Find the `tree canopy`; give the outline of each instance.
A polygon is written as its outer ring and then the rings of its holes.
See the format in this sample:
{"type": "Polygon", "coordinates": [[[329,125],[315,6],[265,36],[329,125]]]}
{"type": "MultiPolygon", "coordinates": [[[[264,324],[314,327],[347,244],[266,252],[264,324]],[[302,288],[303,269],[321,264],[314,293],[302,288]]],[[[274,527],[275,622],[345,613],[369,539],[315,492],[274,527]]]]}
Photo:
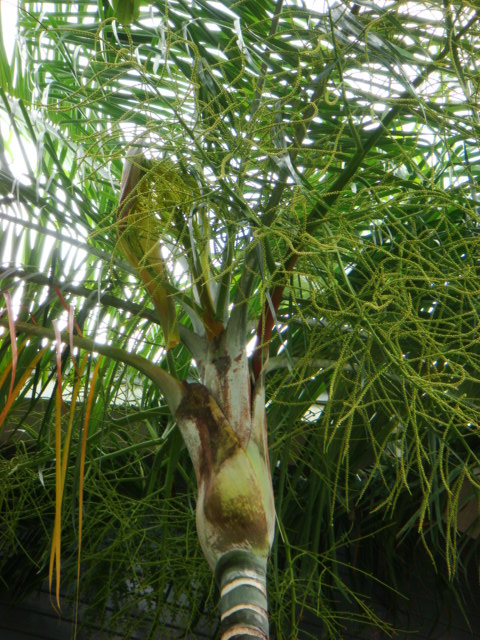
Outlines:
{"type": "Polygon", "coordinates": [[[214,583],[198,547],[194,523],[195,474],[163,395],[135,363],[139,355],[189,383],[200,379],[193,331],[216,337],[228,323],[248,349],[252,382],[264,374],[270,458],[278,526],[269,569],[272,628],[278,638],[295,638],[304,612],[317,616],[336,639],[346,618],[382,626],[360,590],[347,585],[346,568],[358,576],[373,572],[368,559],[372,548],[382,547],[388,572],[381,578],[396,588],[395,568],[417,545],[426,549],[439,571],[453,578],[476,550],[476,521],[462,519],[462,508],[478,499],[480,462],[479,205],[477,193],[480,125],[478,117],[480,14],[470,2],[348,2],[238,1],[178,0],[136,3],[131,15],[120,2],[21,2],[18,11],[18,34],[11,64],[0,43],[0,227],[2,304],[0,361],[1,465],[4,479],[0,491],[0,576],[18,594],[48,575],[51,543],[62,537],[62,579],[67,588],[92,595],[92,616],[114,604],[113,618],[124,619],[126,638],[135,624],[148,624],[151,633],[180,619],[188,631],[214,612],[214,583]],[[129,153],[133,166],[143,153],[134,227],[126,226],[119,204],[122,165],[129,153]],[[148,256],[150,244],[162,247],[155,280],[147,282],[131,264],[133,242],[148,256]],[[66,336],[63,351],[56,344],[55,324],[66,336]],[[54,523],[60,494],[62,522],[54,523]],[[80,541],[80,577],[76,577],[80,541]]]}

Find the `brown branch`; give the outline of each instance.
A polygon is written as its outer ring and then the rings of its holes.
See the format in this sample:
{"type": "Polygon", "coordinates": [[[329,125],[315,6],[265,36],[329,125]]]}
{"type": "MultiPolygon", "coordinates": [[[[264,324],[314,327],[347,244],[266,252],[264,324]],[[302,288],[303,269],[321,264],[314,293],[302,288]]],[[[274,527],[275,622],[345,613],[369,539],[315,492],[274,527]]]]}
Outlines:
{"type": "MultiPolygon", "coordinates": [[[[277,312],[283,297],[283,293],[286,285],[281,283],[274,288],[269,300],[266,301],[264,313],[260,316],[256,333],[256,342],[252,360],[252,368],[255,381],[257,380],[264,365],[268,359],[268,350],[271,337],[277,312]]],[[[293,269],[299,257],[299,254],[292,254],[289,259],[285,267],[286,273],[290,273],[293,269]]]]}

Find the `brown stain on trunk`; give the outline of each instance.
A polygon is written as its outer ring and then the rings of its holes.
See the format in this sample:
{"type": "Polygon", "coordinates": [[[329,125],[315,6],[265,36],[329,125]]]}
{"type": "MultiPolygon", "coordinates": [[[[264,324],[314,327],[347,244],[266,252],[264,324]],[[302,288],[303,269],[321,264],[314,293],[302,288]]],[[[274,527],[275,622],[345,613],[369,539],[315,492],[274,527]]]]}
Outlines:
{"type": "Polygon", "coordinates": [[[203,385],[196,383],[187,385],[187,392],[177,411],[177,418],[180,423],[195,425],[201,445],[196,472],[199,495],[203,496],[203,513],[197,514],[197,518],[204,519],[205,530],[212,534],[216,554],[235,548],[254,548],[264,550],[268,553],[269,545],[267,520],[258,478],[247,454],[217,403],[207,388],[203,385]]]}

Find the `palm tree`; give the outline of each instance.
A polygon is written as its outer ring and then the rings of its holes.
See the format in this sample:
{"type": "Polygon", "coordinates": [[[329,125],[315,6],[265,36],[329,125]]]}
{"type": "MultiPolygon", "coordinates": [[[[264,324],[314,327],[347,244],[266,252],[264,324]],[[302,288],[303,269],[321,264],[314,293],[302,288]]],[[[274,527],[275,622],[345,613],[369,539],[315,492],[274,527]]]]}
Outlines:
{"type": "Polygon", "coordinates": [[[83,1],[76,3],[19,2],[18,40],[11,66],[0,46],[2,142],[0,173],[4,305],[0,384],[3,403],[4,465],[9,477],[1,500],[2,557],[18,561],[19,547],[30,558],[10,581],[19,589],[34,572],[56,578],[58,604],[60,575],[103,606],[113,597],[120,616],[129,600],[147,608],[152,636],[183,600],[189,602],[185,625],[191,630],[212,603],[212,579],[198,555],[198,542],[220,590],[221,638],[268,638],[267,568],[272,629],[277,638],[295,638],[304,610],[321,617],[327,633],[338,638],[342,616],[382,626],[360,595],[344,583],[349,550],[355,550],[351,565],[361,572],[356,553],[361,538],[397,540],[421,538],[433,561],[445,565],[453,577],[467,545],[470,522],[460,522],[461,509],[479,488],[478,204],[476,190],[479,127],[476,104],[480,15],[466,3],[320,3],[316,10],[287,0],[212,3],[201,0],[141,3],[83,1]],[[341,611],[339,593],[354,602],[353,611],[341,611]],[[196,492],[196,536],[192,533],[192,493],[196,492]]]}

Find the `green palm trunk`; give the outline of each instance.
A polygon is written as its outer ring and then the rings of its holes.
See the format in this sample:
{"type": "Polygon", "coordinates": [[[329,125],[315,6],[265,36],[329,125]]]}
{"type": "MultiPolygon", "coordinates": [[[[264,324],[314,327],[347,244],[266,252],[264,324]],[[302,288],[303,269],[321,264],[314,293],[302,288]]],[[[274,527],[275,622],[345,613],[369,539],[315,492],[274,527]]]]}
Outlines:
{"type": "Polygon", "coordinates": [[[220,609],[222,640],[250,638],[261,638],[265,639],[269,637],[268,606],[266,584],[266,563],[253,552],[236,550],[227,553],[218,561],[215,573],[216,579],[220,589],[220,609]]]}

